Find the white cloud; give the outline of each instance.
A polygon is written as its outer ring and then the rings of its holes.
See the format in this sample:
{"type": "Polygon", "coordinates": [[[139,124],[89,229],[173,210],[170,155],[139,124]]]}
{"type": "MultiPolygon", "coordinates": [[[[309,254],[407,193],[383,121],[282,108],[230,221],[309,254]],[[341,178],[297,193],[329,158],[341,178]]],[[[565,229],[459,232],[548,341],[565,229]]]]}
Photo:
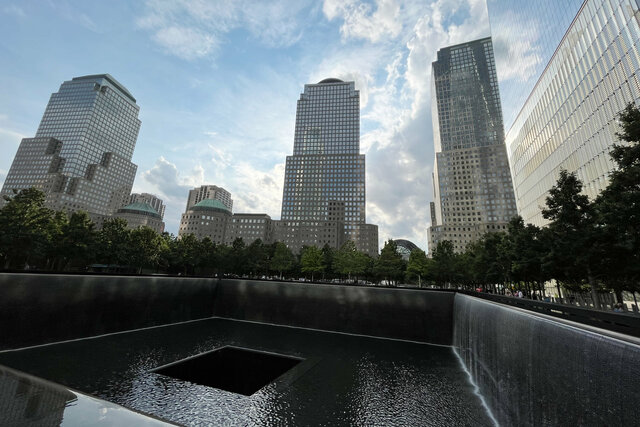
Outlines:
{"type": "Polygon", "coordinates": [[[539,23],[531,18],[515,14],[514,12],[508,11],[498,20],[514,23],[510,26],[495,28],[493,35],[493,42],[498,76],[500,81],[512,79],[521,82],[526,82],[536,74],[537,67],[542,61],[538,42],[540,37],[539,23]],[[527,31],[518,30],[525,27],[527,31]]]}
{"type": "Polygon", "coordinates": [[[177,165],[161,157],[156,160],[155,165],[148,170],[139,173],[139,179],[135,180],[133,192],[146,192],[154,194],[163,200],[166,207],[165,215],[164,219],[167,231],[176,234],[181,216],[184,211],[189,190],[197,186],[203,185],[204,181],[205,169],[200,165],[194,166],[190,174],[183,176],[179,173],[177,165]]]}
{"type": "Polygon", "coordinates": [[[152,32],[152,39],[167,52],[184,59],[190,60],[207,57],[215,53],[217,47],[225,41],[225,35],[232,30],[242,28],[249,32],[256,41],[265,46],[272,47],[290,46],[300,39],[302,32],[301,19],[297,19],[299,14],[308,4],[306,1],[283,0],[275,2],[252,2],[248,0],[224,1],[208,0],[148,0],[145,5],[146,13],[136,21],[139,28],[152,32]]]}
{"type": "Polygon", "coordinates": [[[401,32],[402,28],[402,23],[400,19],[400,4],[395,0],[376,0],[376,7],[375,11],[370,4],[353,0],[325,0],[323,4],[323,11],[326,17],[330,20],[338,18],[344,20],[340,30],[342,35],[345,39],[354,38],[365,39],[373,42],[377,42],[386,37],[396,38],[401,32]]]}
{"type": "Polygon", "coordinates": [[[284,179],[284,163],[279,163],[275,165],[270,169],[265,171],[258,170],[252,165],[245,162],[241,162],[233,168],[234,178],[234,187],[238,190],[234,195],[234,211],[239,212],[266,213],[273,218],[279,218],[279,214],[281,207],[282,191],[282,187],[284,179]]]}
{"type": "Polygon", "coordinates": [[[488,36],[489,32],[486,4],[481,0],[438,0],[429,4],[421,1],[407,1],[400,3],[378,1],[376,11],[366,4],[354,0],[343,2],[325,0],[323,10],[328,19],[343,19],[341,31],[344,46],[317,66],[312,75],[317,78],[331,76],[355,80],[361,89],[361,150],[367,154],[367,221],[379,225],[380,246],[389,238],[406,238],[426,249],[426,231],[430,222],[429,203],[432,199],[433,141],[431,123],[430,90],[431,63],[436,59],[437,50],[443,47],[488,36]],[[382,13],[387,17],[393,15],[393,21],[376,22],[376,13],[382,13]],[[364,40],[366,43],[349,43],[350,40],[364,40]]]}
{"type": "Polygon", "coordinates": [[[26,16],[26,15],[23,9],[13,4],[10,5],[6,6],[3,8],[3,12],[7,14],[13,15],[17,17],[22,18],[26,16]]]}
{"type": "MultiPolygon", "coordinates": [[[[191,159],[198,159],[203,174],[190,174],[203,182],[179,177],[175,165],[159,163],[145,173],[145,180],[154,177],[159,186],[165,181],[176,195],[177,217],[183,211],[187,192],[186,183],[221,185],[233,193],[234,211],[265,212],[275,218],[279,217],[284,173],[284,157],[292,152],[296,100],[304,82],[314,83],[330,76],[355,81],[361,96],[361,151],[367,155],[367,221],[379,225],[380,245],[388,238],[407,238],[425,249],[431,196],[433,153],[430,99],[431,65],[439,48],[489,35],[486,6],[483,0],[439,0],[429,3],[420,0],[396,1],[377,1],[374,5],[354,0],[339,2],[325,0],[322,11],[326,17],[340,25],[341,45],[306,54],[294,68],[286,73],[262,67],[252,78],[241,72],[222,91],[218,90],[210,106],[197,114],[199,120],[187,115],[183,125],[196,130],[203,139],[180,142],[181,149],[189,151],[191,159]],[[170,177],[163,181],[158,176],[170,177]]],[[[294,16],[301,6],[280,2],[247,6],[242,2],[227,3],[200,1],[176,2],[147,1],[147,14],[138,21],[139,26],[155,34],[169,27],[189,28],[213,39],[210,49],[195,49],[185,54],[176,44],[171,53],[182,57],[197,58],[213,55],[229,30],[242,27],[267,46],[297,42],[301,29],[294,16]],[[290,25],[283,29],[276,27],[286,22],[290,25]],[[282,9],[294,5],[291,12],[282,9]]],[[[206,90],[207,82],[201,80],[199,88],[206,90]]]]}
{"type": "Polygon", "coordinates": [[[163,47],[169,52],[181,58],[189,60],[205,56],[211,53],[217,46],[218,40],[210,35],[190,28],[175,26],[171,26],[158,29],[153,38],[159,45],[163,47]]]}

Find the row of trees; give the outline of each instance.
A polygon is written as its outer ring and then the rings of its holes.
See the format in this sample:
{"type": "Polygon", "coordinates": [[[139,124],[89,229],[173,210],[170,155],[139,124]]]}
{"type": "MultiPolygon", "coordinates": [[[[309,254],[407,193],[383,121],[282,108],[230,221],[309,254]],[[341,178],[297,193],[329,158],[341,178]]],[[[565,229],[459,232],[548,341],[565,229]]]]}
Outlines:
{"type": "Polygon", "coordinates": [[[358,278],[398,280],[402,275],[389,267],[402,265],[402,259],[396,252],[394,243],[389,241],[381,256],[375,259],[357,250],[353,242],[348,241],[339,249],[306,247],[296,256],[282,243],[265,244],[259,239],[248,245],[241,239],[236,239],[231,245],[215,244],[208,238],[200,240],[191,234],[177,238],[167,233],[160,234],[148,227],[128,229],[126,221],[120,218],[106,219],[99,231],[85,212],[75,212],[70,215],[45,207],[45,196],[41,191],[31,188],[16,193],[0,211],[0,265],[7,269],[33,269],[55,271],[83,271],[91,267],[122,272],[163,272],[186,275],[203,274],[225,274],[258,276],[290,274],[298,277],[303,275],[312,279],[343,277],[354,280],[358,278]]]}
{"type": "Polygon", "coordinates": [[[98,232],[86,213],[78,212],[69,215],[44,208],[44,193],[34,189],[24,190],[12,197],[0,212],[0,263],[6,268],[21,268],[34,265],[41,269],[58,270],[79,270],[96,263],[137,271],[147,270],[181,274],[292,275],[298,277],[303,274],[312,279],[342,277],[351,279],[384,280],[390,285],[402,280],[445,287],[483,288],[497,293],[509,288],[524,289],[530,295],[537,292],[544,296],[544,284],[553,279],[558,285],[577,292],[591,292],[597,305],[597,291],[614,291],[620,302],[622,291],[639,292],[640,272],[640,111],[631,104],[620,115],[621,132],[617,135],[625,143],[613,146],[611,155],[618,168],[611,173],[609,186],[593,201],[582,193],[582,184],[575,174],[562,171],[547,200],[543,215],[550,223],[542,228],[526,223],[519,216],[511,220],[507,232],[488,233],[467,247],[464,253],[456,254],[450,241],[439,242],[430,259],[419,249],[413,251],[407,264],[401,258],[393,241],[388,241],[376,259],[358,251],[353,242],[347,242],[340,249],[305,247],[297,257],[282,243],[265,244],[259,240],[247,245],[239,238],[231,246],[214,244],[208,237],[200,241],[191,234],[178,239],[166,233],[160,235],[147,227],[129,231],[122,219],[108,219],[98,232]]]}
{"type": "Polygon", "coordinates": [[[614,146],[610,154],[618,167],[609,176],[609,186],[593,201],[582,193],[582,184],[575,174],[562,171],[556,185],[551,189],[542,213],[549,225],[541,228],[526,223],[519,216],[511,220],[507,232],[489,233],[467,247],[465,253],[455,254],[449,241],[440,242],[429,260],[422,251],[412,251],[407,269],[408,279],[422,278],[442,286],[480,287],[497,292],[509,288],[518,288],[544,295],[544,284],[552,279],[560,286],[576,292],[591,292],[594,303],[598,308],[597,292],[602,291],[613,291],[621,302],[622,291],[640,292],[640,111],[630,104],[619,116],[621,131],[618,136],[623,142],[614,146]]]}

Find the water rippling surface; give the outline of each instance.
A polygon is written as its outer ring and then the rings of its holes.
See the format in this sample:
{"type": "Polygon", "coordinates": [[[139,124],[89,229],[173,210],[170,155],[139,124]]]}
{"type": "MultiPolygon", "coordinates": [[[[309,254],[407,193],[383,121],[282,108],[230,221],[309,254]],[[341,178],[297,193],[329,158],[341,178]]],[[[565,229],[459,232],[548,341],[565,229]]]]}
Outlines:
{"type": "Polygon", "coordinates": [[[112,402],[180,424],[191,425],[399,425],[449,426],[454,425],[492,425],[472,387],[450,348],[219,319],[206,320],[0,354],[0,363],[62,384],[112,402]],[[227,345],[271,352],[306,359],[250,397],[157,374],[150,371],[159,366],[227,345]]]}

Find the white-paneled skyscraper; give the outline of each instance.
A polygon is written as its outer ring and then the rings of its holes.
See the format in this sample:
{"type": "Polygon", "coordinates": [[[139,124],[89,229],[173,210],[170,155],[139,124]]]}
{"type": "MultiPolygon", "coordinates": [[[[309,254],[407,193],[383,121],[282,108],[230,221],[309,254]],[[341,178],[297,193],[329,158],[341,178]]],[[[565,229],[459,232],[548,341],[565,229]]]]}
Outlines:
{"type": "Polygon", "coordinates": [[[575,173],[584,184],[583,193],[594,199],[608,184],[608,176],[615,166],[609,155],[612,145],[617,142],[617,115],[630,101],[640,106],[640,0],[542,0],[538,2],[519,0],[491,0],[488,5],[491,28],[496,45],[496,56],[500,56],[498,75],[506,116],[512,118],[507,124],[506,141],[513,178],[518,211],[525,221],[541,226],[547,222],[541,214],[549,190],[556,182],[561,168],[575,173]],[[522,75],[521,70],[531,70],[522,75]]]}
{"type": "Polygon", "coordinates": [[[108,74],[77,77],[63,83],[58,92],[52,94],[34,138],[25,138],[21,142],[2,189],[1,195],[12,195],[13,191],[33,187],[42,189],[46,194],[47,205],[53,208],[71,211],[84,210],[92,214],[109,215],[127,203],[137,168],[131,161],[141,123],[138,117],[139,108],[136,101],[126,88],[108,74]]]}
{"type": "Polygon", "coordinates": [[[510,171],[505,147],[503,121],[491,38],[486,38],[440,49],[437,54],[437,60],[432,65],[432,114],[435,154],[433,181],[434,201],[431,206],[431,226],[428,231],[429,251],[433,251],[439,242],[446,240],[451,241],[456,252],[462,252],[468,244],[488,232],[504,230],[516,211],[510,171]]]}
{"type": "Polygon", "coordinates": [[[377,253],[377,226],[366,224],[365,197],[365,156],[360,153],[360,135],[359,94],[354,83],[332,78],[314,84],[307,84],[297,103],[293,156],[287,156],[286,163],[281,218],[278,237],[294,249],[307,245],[322,246],[326,244],[337,247],[345,240],[353,240],[360,250],[370,253],[377,253]]]}

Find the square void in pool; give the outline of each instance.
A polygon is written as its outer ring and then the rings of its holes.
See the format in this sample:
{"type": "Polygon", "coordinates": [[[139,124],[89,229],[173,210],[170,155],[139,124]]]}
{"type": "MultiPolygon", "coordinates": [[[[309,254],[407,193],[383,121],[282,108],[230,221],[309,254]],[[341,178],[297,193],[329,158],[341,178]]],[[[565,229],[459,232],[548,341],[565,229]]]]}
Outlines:
{"type": "Polygon", "coordinates": [[[152,371],[159,374],[248,396],[253,394],[298,364],[302,360],[293,357],[241,348],[227,346],[218,349],[185,359],[157,368],[152,371]]]}

